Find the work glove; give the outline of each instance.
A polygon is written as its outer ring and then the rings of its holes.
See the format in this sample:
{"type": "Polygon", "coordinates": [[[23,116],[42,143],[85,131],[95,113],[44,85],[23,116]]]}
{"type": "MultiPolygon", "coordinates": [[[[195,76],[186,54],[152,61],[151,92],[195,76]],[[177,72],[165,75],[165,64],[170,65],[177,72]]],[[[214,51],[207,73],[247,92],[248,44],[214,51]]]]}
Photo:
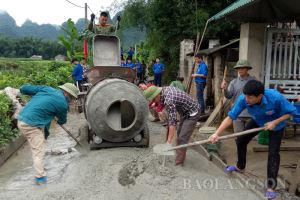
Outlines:
{"type": "Polygon", "coordinates": [[[117,21],[120,22],[121,20],[121,16],[118,15],[117,17],[117,21]]]}
{"type": "Polygon", "coordinates": [[[95,14],[92,13],[91,16],[91,22],[93,22],[95,18],[95,14]]]}

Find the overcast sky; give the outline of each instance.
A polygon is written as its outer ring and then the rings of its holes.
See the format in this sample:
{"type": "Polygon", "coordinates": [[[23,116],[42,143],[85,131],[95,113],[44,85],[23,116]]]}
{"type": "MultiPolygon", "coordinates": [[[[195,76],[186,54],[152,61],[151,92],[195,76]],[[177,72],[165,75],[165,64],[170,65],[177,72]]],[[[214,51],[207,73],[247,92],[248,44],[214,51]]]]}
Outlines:
{"type": "Polygon", "coordinates": [[[75,23],[79,18],[84,18],[84,8],[79,8],[84,6],[84,4],[87,3],[90,9],[88,9],[88,19],[92,10],[99,17],[99,11],[108,10],[113,10],[110,12],[111,16],[114,16],[115,12],[119,10],[122,5],[123,0],[0,0],[0,12],[6,11],[8,14],[14,18],[18,26],[20,26],[28,19],[36,23],[41,24],[45,24],[49,23],[51,24],[60,25],[64,22],[70,17],[75,23]],[[79,6],[78,7],[68,2],[71,2],[79,6]]]}

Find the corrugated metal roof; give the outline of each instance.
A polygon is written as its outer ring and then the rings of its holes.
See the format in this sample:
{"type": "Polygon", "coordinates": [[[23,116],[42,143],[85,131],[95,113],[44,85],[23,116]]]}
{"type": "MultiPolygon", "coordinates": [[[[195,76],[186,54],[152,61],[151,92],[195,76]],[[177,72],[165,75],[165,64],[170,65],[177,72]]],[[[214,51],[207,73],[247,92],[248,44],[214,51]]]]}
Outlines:
{"type": "Polygon", "coordinates": [[[237,0],[237,1],[233,3],[226,8],[221,11],[209,19],[209,21],[217,20],[237,10],[242,7],[244,7],[250,5],[255,2],[261,0],[237,0]]]}
{"type": "MultiPolygon", "coordinates": [[[[230,42],[224,45],[215,47],[214,48],[206,49],[201,50],[196,53],[198,53],[202,55],[209,55],[225,48],[240,41],[240,39],[235,39],[230,42]]],[[[194,52],[190,52],[190,53],[185,54],[188,56],[193,56],[194,54],[194,52]]]]}

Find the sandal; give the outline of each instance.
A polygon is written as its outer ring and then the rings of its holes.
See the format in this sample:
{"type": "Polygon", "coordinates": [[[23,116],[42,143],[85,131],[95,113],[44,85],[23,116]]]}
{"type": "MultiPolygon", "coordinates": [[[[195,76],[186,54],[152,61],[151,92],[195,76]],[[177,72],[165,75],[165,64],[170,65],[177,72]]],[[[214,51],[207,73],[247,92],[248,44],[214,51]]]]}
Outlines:
{"type": "Polygon", "coordinates": [[[265,196],[268,200],[271,200],[276,198],[277,194],[275,191],[266,191],[265,196]]]}
{"type": "Polygon", "coordinates": [[[235,171],[241,171],[235,166],[227,165],[229,166],[226,166],[224,171],[228,173],[235,171]]]}

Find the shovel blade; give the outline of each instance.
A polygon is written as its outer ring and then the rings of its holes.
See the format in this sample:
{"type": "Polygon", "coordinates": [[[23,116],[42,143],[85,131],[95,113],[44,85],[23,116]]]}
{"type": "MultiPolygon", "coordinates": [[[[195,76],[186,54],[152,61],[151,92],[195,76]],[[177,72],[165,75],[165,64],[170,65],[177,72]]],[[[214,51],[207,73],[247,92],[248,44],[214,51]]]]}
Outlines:
{"type": "Polygon", "coordinates": [[[175,155],[175,151],[174,150],[168,151],[167,150],[172,147],[168,144],[157,144],[153,147],[153,151],[155,154],[162,155],[173,156],[175,155]]]}

